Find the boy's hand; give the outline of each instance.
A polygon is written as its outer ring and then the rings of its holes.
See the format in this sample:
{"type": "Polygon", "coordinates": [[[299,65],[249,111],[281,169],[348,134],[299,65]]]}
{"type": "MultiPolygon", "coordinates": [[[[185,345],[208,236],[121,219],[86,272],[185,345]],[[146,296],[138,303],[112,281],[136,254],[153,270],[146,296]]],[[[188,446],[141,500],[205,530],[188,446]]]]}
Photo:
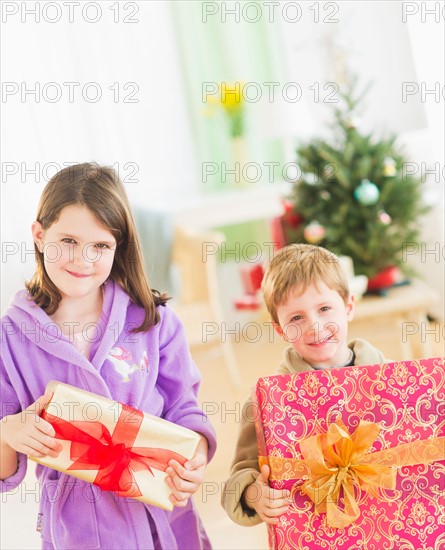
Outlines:
{"type": "Polygon", "coordinates": [[[290,492],[287,490],[279,490],[270,488],[268,484],[268,480],[270,473],[269,466],[263,464],[260,474],[254,483],[250,484],[245,490],[243,494],[245,502],[249,508],[254,509],[263,521],[269,524],[277,524],[280,516],[288,511],[290,492]]]}
{"type": "Polygon", "coordinates": [[[198,489],[204,479],[205,469],[207,464],[208,450],[208,443],[205,437],[201,435],[201,440],[193,457],[184,464],[184,467],[174,460],[169,460],[169,466],[166,471],[167,474],[166,481],[172,492],[170,499],[174,506],[179,507],[185,507],[189,499],[198,489]]]}
{"type": "Polygon", "coordinates": [[[39,415],[42,411],[44,406],[50,402],[52,394],[48,391],[26,409],[14,415],[7,415],[2,419],[1,432],[1,442],[17,452],[36,457],[43,457],[48,455],[52,457],[57,457],[63,446],[55,439],[55,431],[51,424],[40,417],[39,415]]]}

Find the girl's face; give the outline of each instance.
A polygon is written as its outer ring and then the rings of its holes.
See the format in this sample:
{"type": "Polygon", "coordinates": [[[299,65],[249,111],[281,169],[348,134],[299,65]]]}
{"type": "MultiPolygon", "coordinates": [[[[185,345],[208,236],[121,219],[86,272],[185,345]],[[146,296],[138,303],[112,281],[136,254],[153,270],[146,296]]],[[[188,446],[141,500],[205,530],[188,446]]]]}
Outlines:
{"type": "Polygon", "coordinates": [[[100,291],[100,287],[109,277],[113,264],[116,247],[116,241],[111,232],[100,223],[87,207],[79,205],[69,205],[61,210],[58,220],[45,230],[39,222],[34,222],[32,228],[34,240],[44,256],[44,264],[48,275],[62,295],[62,299],[67,298],[81,298],[89,296],[94,299],[100,291]]]}

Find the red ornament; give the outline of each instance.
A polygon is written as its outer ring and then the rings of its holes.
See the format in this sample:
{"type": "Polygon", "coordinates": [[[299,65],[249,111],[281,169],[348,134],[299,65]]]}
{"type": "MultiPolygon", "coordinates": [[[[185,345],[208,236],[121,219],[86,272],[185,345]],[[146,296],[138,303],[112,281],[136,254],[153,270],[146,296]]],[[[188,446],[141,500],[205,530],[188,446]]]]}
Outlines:
{"type": "Polygon", "coordinates": [[[283,200],[284,213],[282,217],[283,219],[290,227],[295,228],[301,223],[302,219],[299,214],[295,212],[294,207],[295,207],[293,203],[289,201],[283,200]]]}

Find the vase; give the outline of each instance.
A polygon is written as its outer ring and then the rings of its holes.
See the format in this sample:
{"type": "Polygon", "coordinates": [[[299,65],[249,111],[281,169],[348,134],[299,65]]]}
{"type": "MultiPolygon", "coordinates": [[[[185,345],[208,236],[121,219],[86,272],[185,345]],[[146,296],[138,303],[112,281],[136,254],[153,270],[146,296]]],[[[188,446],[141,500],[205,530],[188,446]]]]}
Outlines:
{"type": "Polygon", "coordinates": [[[235,173],[235,175],[233,179],[235,187],[247,187],[253,183],[252,179],[249,179],[248,166],[247,144],[243,136],[236,136],[231,138],[232,157],[235,173]]]}

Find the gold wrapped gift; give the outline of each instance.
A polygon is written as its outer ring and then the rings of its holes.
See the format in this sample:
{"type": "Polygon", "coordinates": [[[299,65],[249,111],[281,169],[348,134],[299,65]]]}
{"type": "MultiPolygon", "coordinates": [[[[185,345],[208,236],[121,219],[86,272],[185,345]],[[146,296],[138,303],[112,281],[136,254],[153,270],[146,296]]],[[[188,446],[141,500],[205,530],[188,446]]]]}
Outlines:
{"type": "Polygon", "coordinates": [[[56,437],[63,447],[57,458],[47,456],[43,458],[29,457],[34,461],[96,485],[103,490],[113,491],[120,496],[134,498],[167,510],[172,510],[173,506],[169,498],[171,491],[165,480],[169,460],[174,459],[183,464],[195,454],[200,438],[196,432],[123,404],[60,382],[50,381],[46,389],[54,394],[41,416],[52,424],[56,432],[56,437]]]}

